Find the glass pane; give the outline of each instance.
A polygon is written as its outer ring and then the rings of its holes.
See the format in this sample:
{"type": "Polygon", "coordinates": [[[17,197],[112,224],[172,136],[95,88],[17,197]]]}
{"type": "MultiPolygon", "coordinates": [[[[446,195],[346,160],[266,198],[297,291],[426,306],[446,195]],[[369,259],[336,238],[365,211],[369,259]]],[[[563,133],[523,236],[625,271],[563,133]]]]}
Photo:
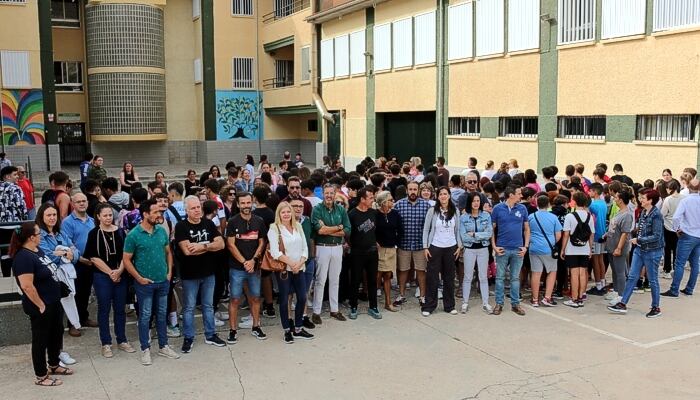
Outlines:
{"type": "Polygon", "coordinates": [[[59,0],[52,0],[51,2],[52,16],[53,19],[62,19],[64,18],[63,5],[63,1],[59,0]]]}
{"type": "Polygon", "coordinates": [[[79,20],[79,12],[80,4],[78,0],[65,0],[64,6],[65,14],[65,19],[72,20],[79,20]]]}
{"type": "Polygon", "coordinates": [[[54,62],[54,79],[56,84],[60,84],[63,83],[62,72],[61,66],[61,62],[54,62]]]}

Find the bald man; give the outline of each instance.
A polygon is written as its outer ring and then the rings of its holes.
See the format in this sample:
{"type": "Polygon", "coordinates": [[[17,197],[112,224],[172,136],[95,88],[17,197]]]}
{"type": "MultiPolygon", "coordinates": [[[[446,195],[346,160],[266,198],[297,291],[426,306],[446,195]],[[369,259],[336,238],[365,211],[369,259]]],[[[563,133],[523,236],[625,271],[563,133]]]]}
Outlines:
{"type": "Polygon", "coordinates": [[[698,276],[700,259],[700,182],[697,178],[691,180],[687,186],[689,194],[679,202],[677,209],[673,216],[673,228],[679,236],[676,251],[676,255],[674,268],[673,281],[669,290],[660,294],[662,296],[672,298],[679,298],[679,292],[689,297],[693,295],[698,276]],[[684,289],[679,290],[681,281],[682,281],[686,262],[690,262],[690,276],[684,289]]]}
{"type": "MultiPolygon", "coordinates": [[[[71,203],[73,211],[61,222],[61,232],[69,238],[79,250],[84,255],[88,234],[95,227],[94,219],[87,215],[88,201],[86,196],[82,193],[76,193],[71,196],[71,203]]],[[[81,325],[87,327],[98,327],[97,322],[88,318],[88,302],[93,281],[93,271],[92,263],[87,259],[80,257],[80,261],[75,265],[77,276],[75,283],[76,289],[75,298],[81,325]]],[[[69,327],[69,334],[72,336],[80,336],[80,331],[73,327],[69,327]]]]}

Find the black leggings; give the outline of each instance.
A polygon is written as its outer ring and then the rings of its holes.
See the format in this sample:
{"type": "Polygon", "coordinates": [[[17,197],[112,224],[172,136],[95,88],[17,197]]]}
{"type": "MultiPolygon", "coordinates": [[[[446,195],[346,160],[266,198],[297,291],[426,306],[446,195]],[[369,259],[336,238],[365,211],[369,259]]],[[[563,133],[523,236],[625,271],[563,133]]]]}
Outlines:
{"type": "Polygon", "coordinates": [[[38,313],[38,311],[29,314],[32,334],[32,346],[31,350],[34,372],[37,377],[42,377],[47,375],[47,353],[48,355],[48,365],[55,367],[59,365],[59,355],[63,345],[63,310],[60,301],[52,304],[48,304],[43,314],[38,313]]]}
{"type": "Polygon", "coordinates": [[[664,229],[664,238],[665,242],[664,255],[664,264],[663,271],[667,273],[671,272],[673,268],[675,262],[676,254],[676,249],[678,241],[678,233],[664,229]]]}

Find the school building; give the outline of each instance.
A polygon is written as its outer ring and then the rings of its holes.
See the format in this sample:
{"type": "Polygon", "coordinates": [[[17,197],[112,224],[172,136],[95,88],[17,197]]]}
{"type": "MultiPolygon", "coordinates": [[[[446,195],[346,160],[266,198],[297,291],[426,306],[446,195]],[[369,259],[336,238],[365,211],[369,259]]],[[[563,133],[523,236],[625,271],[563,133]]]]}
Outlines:
{"type": "Polygon", "coordinates": [[[591,169],[596,162],[621,163],[632,178],[655,177],[667,166],[677,174],[683,167],[699,165],[700,97],[700,0],[99,0],[0,0],[0,77],[3,147],[9,158],[21,162],[29,156],[35,169],[55,169],[61,164],[78,162],[86,150],[104,155],[108,166],[129,160],[139,164],[240,162],[245,154],[268,154],[274,162],[284,150],[302,153],[307,161],[315,162],[325,154],[340,158],[349,169],[366,156],[395,155],[402,160],[419,154],[427,165],[442,154],[450,167],[462,168],[470,156],[498,162],[516,157],[523,169],[582,162],[591,169]]]}

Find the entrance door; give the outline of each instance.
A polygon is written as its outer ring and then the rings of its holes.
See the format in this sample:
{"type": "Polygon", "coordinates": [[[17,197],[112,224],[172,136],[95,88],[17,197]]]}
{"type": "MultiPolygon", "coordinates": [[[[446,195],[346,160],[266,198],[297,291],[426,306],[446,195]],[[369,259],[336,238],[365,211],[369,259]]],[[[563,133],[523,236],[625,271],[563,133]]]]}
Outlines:
{"type": "Polygon", "coordinates": [[[76,165],[83,161],[83,159],[86,153],[86,143],[85,124],[81,123],[76,123],[72,124],[58,124],[58,139],[60,151],[61,164],[72,164],[76,165]]]}
{"type": "Polygon", "coordinates": [[[335,123],[333,124],[328,123],[328,148],[327,155],[333,160],[337,159],[340,155],[341,139],[341,131],[340,112],[333,112],[335,123]]]}
{"type": "Polygon", "coordinates": [[[414,156],[420,156],[424,165],[432,165],[435,160],[435,133],[436,127],[435,112],[402,112],[400,113],[386,113],[382,114],[384,126],[384,155],[388,157],[395,156],[400,163],[408,160],[414,156]]]}

